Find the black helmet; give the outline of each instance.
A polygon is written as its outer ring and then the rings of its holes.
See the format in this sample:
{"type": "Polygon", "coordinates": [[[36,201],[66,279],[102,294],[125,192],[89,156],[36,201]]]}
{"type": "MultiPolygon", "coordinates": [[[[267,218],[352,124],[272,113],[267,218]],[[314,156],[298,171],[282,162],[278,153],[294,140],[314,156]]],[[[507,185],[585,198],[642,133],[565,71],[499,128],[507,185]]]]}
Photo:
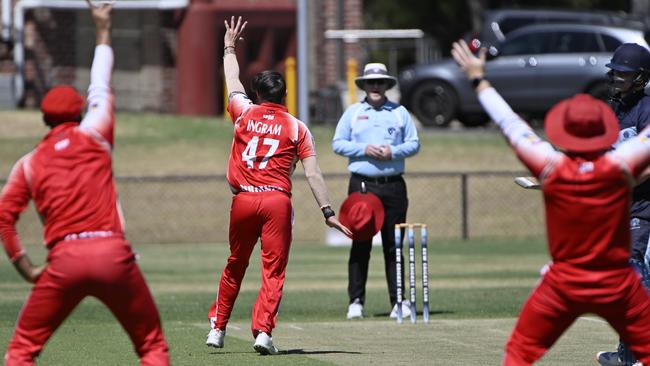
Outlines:
{"type": "Polygon", "coordinates": [[[613,70],[623,72],[637,72],[650,71],[650,51],[644,47],[635,43],[624,43],[617,48],[614,53],[610,62],[604,66],[613,70]]]}

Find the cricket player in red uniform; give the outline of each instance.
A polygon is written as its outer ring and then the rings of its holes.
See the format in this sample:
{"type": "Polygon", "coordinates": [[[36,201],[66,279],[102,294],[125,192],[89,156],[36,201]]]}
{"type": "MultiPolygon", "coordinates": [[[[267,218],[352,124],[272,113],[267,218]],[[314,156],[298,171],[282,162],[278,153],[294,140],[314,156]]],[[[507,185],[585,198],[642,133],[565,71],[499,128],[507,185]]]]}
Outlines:
{"type": "Polygon", "coordinates": [[[123,223],[113,178],[111,153],[114,136],[114,99],[110,84],[113,65],[113,52],[110,45],[111,5],[95,6],[87,0],[96,26],[96,45],[87,100],[88,110],[85,117],[81,118],[84,101],[74,88],[67,86],[58,86],[50,90],[43,99],[41,106],[44,122],[52,129],[34,149],[16,163],[0,196],[0,236],[7,254],[19,273],[34,286],[18,318],[16,328],[5,355],[5,365],[32,365],[46,342],[77,305],[87,296],[96,297],[108,307],[129,335],[142,365],[169,365],[168,351],[156,306],[135,260],[135,256],[124,236],[123,223]],[[46,265],[37,267],[33,265],[21,244],[14,225],[28,205],[30,199],[34,200],[36,208],[44,224],[44,242],[49,251],[46,265]]]}
{"type": "Polygon", "coordinates": [[[224,38],[224,70],[229,99],[228,110],[234,124],[234,133],[227,175],[227,179],[233,194],[230,214],[229,241],[231,253],[221,277],[217,298],[207,314],[212,325],[205,344],[219,348],[223,347],[226,327],[253,249],[257,241],[261,238],[262,284],[253,310],[251,329],[255,340],[254,349],[263,355],[279,353],[271,339],[281,299],[292,234],[293,211],[291,201],[291,176],[298,160],[302,162],[306,177],[315,198],[323,213],[327,225],[351,236],[351,231],[340,223],[331,207],[326,187],[317,162],[312,136],[305,124],[293,117],[281,103],[286,93],[285,81],[279,73],[265,70],[254,77],[251,88],[260,104],[252,103],[239,79],[239,68],[235,53],[235,46],[246,25],[240,16],[236,23],[234,17],[229,22],[225,21],[226,31],[224,38]]]}
{"type": "Polygon", "coordinates": [[[604,318],[618,333],[639,361],[650,366],[650,297],[642,285],[638,274],[629,263],[630,249],[629,211],[632,189],[638,180],[647,176],[650,159],[650,128],[646,128],[638,136],[623,143],[613,151],[609,151],[618,136],[618,121],[614,113],[606,104],[584,93],[560,102],[549,111],[545,120],[545,130],[548,138],[560,151],[554,149],[550,143],[541,140],[535,133],[507,104],[487,80],[490,76],[485,74],[485,49],[481,50],[478,57],[471,52],[465,42],[461,40],[453,44],[452,55],[475,87],[479,100],[485,110],[500,128],[519,158],[541,183],[544,198],[548,243],[552,261],[542,279],[523,306],[519,319],[507,344],[503,365],[530,365],[541,357],[574,321],[579,316],[585,313],[594,313],[604,318]]]}

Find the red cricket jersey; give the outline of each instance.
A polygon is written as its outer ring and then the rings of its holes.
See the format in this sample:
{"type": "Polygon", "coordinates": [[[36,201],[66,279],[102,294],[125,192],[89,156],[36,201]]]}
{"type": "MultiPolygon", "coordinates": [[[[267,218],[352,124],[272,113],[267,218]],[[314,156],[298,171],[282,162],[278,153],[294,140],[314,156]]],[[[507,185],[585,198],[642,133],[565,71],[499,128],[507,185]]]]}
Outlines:
{"type": "Polygon", "coordinates": [[[16,222],[32,198],[44,225],[44,242],[48,247],[63,239],[119,236],[123,236],[123,222],[113,178],[111,152],[114,132],[114,98],[110,86],[113,57],[112,49],[106,45],[96,46],[91,73],[91,81],[87,98],[88,110],[81,123],[71,122],[58,125],[47,134],[32,152],[25,156],[16,163],[0,196],[0,238],[10,259],[15,262],[24,252],[15,229],[16,222]]]}
{"type": "Polygon", "coordinates": [[[549,249],[555,264],[564,263],[585,269],[628,268],[630,242],[629,215],[631,188],[629,181],[629,175],[608,153],[591,161],[578,157],[569,158],[564,154],[557,163],[548,170],[543,182],[549,249]]]}
{"type": "Polygon", "coordinates": [[[254,105],[245,94],[235,93],[229,102],[228,110],[234,123],[234,133],[228,169],[227,178],[232,189],[236,192],[245,191],[252,192],[281,191],[291,195],[291,176],[298,160],[315,155],[315,150],[312,136],[305,124],[288,113],[286,107],[278,104],[266,103],[259,105],[254,105]]]}
{"type": "Polygon", "coordinates": [[[479,100],[492,119],[497,123],[522,162],[540,180],[545,202],[545,212],[549,250],[553,260],[553,269],[547,275],[559,275],[562,283],[579,283],[583,288],[585,283],[593,283],[595,287],[588,290],[594,293],[600,290],[607,291],[606,285],[620,280],[619,274],[624,274],[629,267],[630,235],[630,203],[632,188],[641,177],[648,176],[647,168],[650,163],[650,128],[643,131],[638,136],[623,143],[617,149],[600,156],[590,158],[567,154],[555,150],[549,143],[544,141],[514,112],[494,89],[490,88],[479,93],[479,100]]]}

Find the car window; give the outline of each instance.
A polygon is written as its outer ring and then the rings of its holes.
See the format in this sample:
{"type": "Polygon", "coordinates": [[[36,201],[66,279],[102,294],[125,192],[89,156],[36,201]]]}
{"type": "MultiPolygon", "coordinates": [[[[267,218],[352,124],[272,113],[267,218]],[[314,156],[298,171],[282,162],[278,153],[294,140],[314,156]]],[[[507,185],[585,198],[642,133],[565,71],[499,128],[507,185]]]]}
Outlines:
{"type": "Polygon", "coordinates": [[[608,52],[614,52],[618,46],[619,46],[623,43],[621,41],[611,36],[602,34],[601,36],[605,47],[605,51],[608,52]]]}
{"type": "Polygon", "coordinates": [[[548,32],[542,33],[534,33],[521,35],[505,41],[500,47],[500,55],[504,56],[508,56],[530,54],[540,54],[549,53],[550,45],[552,38],[552,33],[548,32]]]}
{"type": "Polygon", "coordinates": [[[498,23],[499,27],[501,31],[504,35],[509,33],[524,26],[534,23],[534,17],[526,17],[516,18],[507,18],[499,22],[498,23]]]}
{"type": "Polygon", "coordinates": [[[597,37],[594,33],[580,32],[554,32],[554,37],[550,53],[573,53],[596,52],[600,52],[600,47],[598,43],[597,37]]]}

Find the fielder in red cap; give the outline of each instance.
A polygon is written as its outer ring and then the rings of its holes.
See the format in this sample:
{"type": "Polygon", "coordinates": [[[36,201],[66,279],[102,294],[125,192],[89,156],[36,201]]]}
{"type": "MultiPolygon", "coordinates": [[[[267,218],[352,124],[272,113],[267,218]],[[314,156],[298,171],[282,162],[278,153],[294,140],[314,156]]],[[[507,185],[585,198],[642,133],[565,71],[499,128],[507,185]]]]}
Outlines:
{"type": "Polygon", "coordinates": [[[5,356],[6,365],[32,365],[50,337],[80,302],[87,296],[96,297],[108,307],[129,335],[142,365],[169,365],[168,347],[164,338],[158,312],[144,279],[135,261],[135,256],[124,236],[124,226],[113,178],[111,153],[113,145],[114,115],[114,98],[110,86],[113,63],[113,52],[110,45],[111,5],[94,6],[88,1],[96,28],[96,44],[87,99],[89,107],[85,117],[81,118],[84,100],[73,87],[65,86],[54,87],[44,98],[41,107],[44,121],[52,129],[33,150],[16,163],[0,196],[0,236],[7,254],[19,273],[34,286],[20,314],[5,356]],[[27,207],[30,199],[34,200],[35,206],[44,223],[44,242],[49,251],[46,265],[34,266],[20,243],[15,225],[20,215],[27,207]]]}
{"type": "Polygon", "coordinates": [[[503,365],[531,365],[542,356],[581,314],[594,313],[605,319],[618,333],[639,361],[650,366],[650,297],[641,283],[639,276],[628,262],[630,255],[630,200],[633,186],[646,176],[645,172],[650,165],[650,128],[646,128],[637,136],[623,143],[613,151],[609,150],[618,137],[618,121],[614,113],[605,103],[585,94],[580,94],[560,102],[549,111],[545,120],[545,129],[548,139],[559,151],[543,140],[515,113],[490,84],[485,73],[485,49],[481,50],[478,57],[471,52],[463,40],[453,44],[452,55],[475,87],[480,102],[485,110],[502,131],[519,158],[540,182],[544,197],[548,245],[552,260],[542,279],[523,306],[518,321],[506,346],[503,365]]]}

